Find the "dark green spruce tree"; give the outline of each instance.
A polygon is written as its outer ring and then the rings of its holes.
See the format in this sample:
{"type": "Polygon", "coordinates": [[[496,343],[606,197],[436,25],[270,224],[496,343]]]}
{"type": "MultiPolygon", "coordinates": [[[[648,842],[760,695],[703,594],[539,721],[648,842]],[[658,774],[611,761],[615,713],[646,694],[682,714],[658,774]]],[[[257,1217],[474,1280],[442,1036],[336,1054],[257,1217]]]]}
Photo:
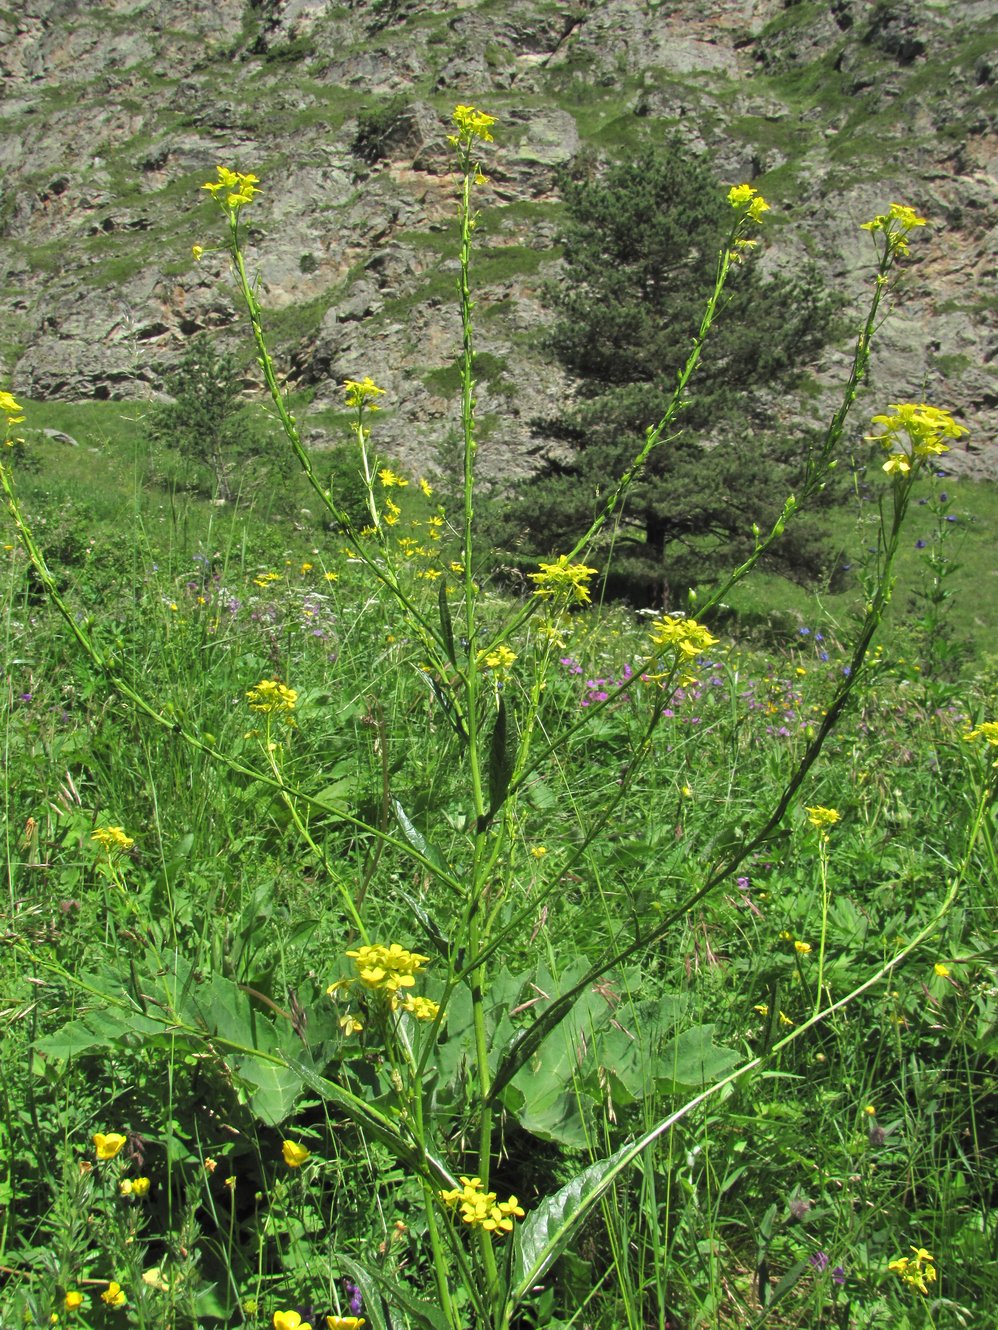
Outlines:
{"type": "Polygon", "coordinates": [[[266,450],[266,432],[260,420],[242,399],[243,373],[232,355],[216,351],[210,334],[200,333],[190,341],[175,371],[167,377],[167,385],[174,401],[154,407],[146,420],[150,438],[181,453],[199,484],[207,477],[215,498],[228,502],[234,498],[233,479],[249,461],[259,458],[266,450]]]}
{"type": "MultiPolygon", "coordinates": [[[[563,274],[547,293],[556,315],[548,347],[578,383],[576,400],[557,419],[537,422],[539,430],[564,442],[563,460],[523,486],[503,517],[503,545],[540,557],[564,550],[591,521],[605,495],[636,453],[648,426],[661,419],[692,344],[732,216],[725,192],[703,162],[672,141],[594,176],[578,171],[561,182],[566,208],[563,274]]],[[[658,448],[628,498],[623,521],[616,532],[611,589],[668,604],[752,547],[751,526],[775,519],[813,440],[794,407],[793,390],[832,332],[833,302],[810,264],[794,276],[763,277],[755,249],[732,272],[722,307],[673,439],[658,448]]],[[[785,568],[802,577],[819,572],[821,542],[804,525],[781,549],[785,568]]]]}

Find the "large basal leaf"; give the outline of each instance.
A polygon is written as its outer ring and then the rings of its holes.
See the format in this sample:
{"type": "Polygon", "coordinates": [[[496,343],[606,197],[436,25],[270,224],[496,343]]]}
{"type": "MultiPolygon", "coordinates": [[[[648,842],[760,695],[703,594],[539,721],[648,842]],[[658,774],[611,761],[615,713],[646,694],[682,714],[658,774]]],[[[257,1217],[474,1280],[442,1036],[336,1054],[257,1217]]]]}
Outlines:
{"type": "Polygon", "coordinates": [[[713,1024],[692,1027],[670,1040],[660,1056],[657,1080],[658,1089],[665,1093],[676,1093],[699,1089],[717,1082],[730,1072],[739,1060],[738,1052],[713,1044],[713,1032],[715,1028],[713,1024]]]}
{"type": "Polygon", "coordinates": [[[290,1067],[265,1061],[251,1055],[234,1059],[233,1071],[248,1093],[248,1106],[256,1118],[270,1126],[277,1126],[290,1114],[302,1093],[303,1083],[302,1077],[290,1067]]]}
{"type": "Polygon", "coordinates": [[[130,1036],[150,1038],[164,1033],[167,1023],[136,1011],[105,1008],[68,1023],[55,1033],[36,1040],[33,1047],[44,1056],[55,1059],[69,1059],[89,1050],[111,1047],[130,1036]]]}

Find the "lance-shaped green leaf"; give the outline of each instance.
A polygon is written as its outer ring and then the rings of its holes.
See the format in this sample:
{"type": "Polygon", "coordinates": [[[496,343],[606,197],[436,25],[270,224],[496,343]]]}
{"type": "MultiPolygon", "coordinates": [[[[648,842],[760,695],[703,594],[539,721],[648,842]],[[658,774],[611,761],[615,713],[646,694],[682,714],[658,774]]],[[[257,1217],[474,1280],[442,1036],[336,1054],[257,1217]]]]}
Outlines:
{"type": "Polygon", "coordinates": [[[448,658],[452,666],[458,669],[451,615],[446,589],[446,579],[442,579],[439,585],[438,596],[438,606],[442,641],[448,658]]]}
{"type": "Polygon", "coordinates": [[[449,876],[449,870],[443,856],[437,848],[429,842],[412,822],[399,801],[394,798],[390,801],[403,836],[407,843],[427,862],[445,876],[449,876]]]}
{"type": "Polygon", "coordinates": [[[488,774],[489,784],[489,816],[494,815],[502,805],[506,797],[513,771],[514,754],[508,731],[507,713],[504,699],[500,698],[490,746],[488,774]]]}

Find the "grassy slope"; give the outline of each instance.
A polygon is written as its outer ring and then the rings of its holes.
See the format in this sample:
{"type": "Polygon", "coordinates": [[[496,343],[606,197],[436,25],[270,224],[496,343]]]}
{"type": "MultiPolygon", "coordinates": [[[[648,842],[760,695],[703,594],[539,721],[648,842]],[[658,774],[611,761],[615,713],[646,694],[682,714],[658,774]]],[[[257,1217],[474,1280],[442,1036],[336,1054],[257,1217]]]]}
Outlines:
{"type": "MultiPolygon", "coordinates": [[[[112,540],[123,510],[158,523],[169,510],[173,528],[182,510],[185,539],[194,549],[222,514],[204,499],[178,490],[179,469],[176,459],[156,453],[142,438],[143,404],[100,402],[74,404],[26,402],[28,439],[40,469],[22,480],[21,488],[30,502],[56,507],[69,500],[112,540]],[[40,436],[43,428],[62,430],[79,441],[79,449],[40,436]]],[[[998,530],[998,486],[944,477],[933,482],[936,494],[945,493],[950,501],[943,553],[956,567],[946,585],[952,596],[947,616],[956,637],[984,654],[998,637],[998,600],[994,551],[998,530]]],[[[857,600],[857,582],[850,578],[841,592],[809,591],[776,575],[762,575],[732,593],[729,604],[751,625],[779,624],[787,615],[790,623],[845,622],[857,600]]],[[[930,503],[913,509],[909,539],[901,553],[892,623],[895,627],[912,613],[913,596],[926,583],[928,558],[936,546],[933,534],[937,527],[930,503]],[[916,549],[918,539],[926,542],[925,550],[916,549]]],[[[855,502],[831,515],[832,544],[858,573],[876,541],[876,503],[870,500],[857,506],[855,502]]],[[[276,526],[267,519],[273,509],[261,494],[247,517],[250,529],[267,527],[267,547],[297,539],[291,527],[276,526]]],[[[346,443],[345,418],[325,413],[313,421],[335,433],[340,425],[346,443]]],[[[288,512],[296,494],[307,507],[307,497],[294,479],[283,511],[288,512]]]]}

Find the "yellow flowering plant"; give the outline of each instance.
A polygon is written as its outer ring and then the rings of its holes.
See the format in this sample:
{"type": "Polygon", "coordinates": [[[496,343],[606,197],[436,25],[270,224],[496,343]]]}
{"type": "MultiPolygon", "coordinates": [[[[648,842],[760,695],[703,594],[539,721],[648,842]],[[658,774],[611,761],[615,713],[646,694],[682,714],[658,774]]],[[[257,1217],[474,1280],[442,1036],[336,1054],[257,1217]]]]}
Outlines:
{"type": "MultiPolygon", "coordinates": [[[[571,547],[527,575],[529,595],[498,612],[485,601],[477,581],[475,328],[470,277],[481,155],[492,143],[496,117],[460,104],[449,137],[458,157],[461,493],[457,515],[429,517],[419,538],[395,539],[408,479],[373,456],[372,422],[388,394],[368,376],[343,381],[343,393],[368,501],[361,531],[307,449],[268,350],[256,285],[245,272],[243,212],[261,193],[257,176],[221,167],[204,187],[227,217],[229,247],[263,376],[292,454],[357,568],[390,600],[427,693],[429,724],[452,736],[463,777],[463,807],[439,810],[435,791],[423,790],[419,814],[408,808],[374,700],[363,722],[375,733],[380,785],[375,801],[327,801],[289,778],[272,744],[260,769],[230,756],[143,697],[73,614],[46,566],[1,467],[21,538],[42,583],[89,659],[144,716],[279,800],[285,830],[307,847],[309,871],[334,884],[333,919],[349,930],[343,948],[353,971],[326,988],[333,1002],[345,996],[361,1010],[331,1013],[329,1044],[341,1052],[314,1063],[277,1037],[248,1048],[249,1020],[235,1038],[211,1028],[201,1008],[181,1019],[162,984],[142,1017],[192,1041],[245,1094],[254,1059],[266,1067],[273,1122],[289,1119],[283,1080],[327,1105],[332,1126],[346,1120],[408,1170],[423,1202],[422,1229],[433,1286],[431,1323],[454,1330],[473,1324],[507,1330],[617,1182],[687,1115],[803,1034],[830,1009],[824,989],[825,927],[820,941],[813,1014],[798,1027],[774,1000],[754,1008],[789,1033],[620,1147],[526,1205],[497,1185],[509,1105],[524,1094],[516,1083],[579,1004],[633,957],[651,952],[780,831],[854,689],[889,599],[901,523],[918,469],[963,431],[944,410],[902,402],[874,419],[873,440],[889,455],[893,509],[885,514],[881,562],[850,660],[807,744],[786,771],[772,807],[752,808],[744,829],[689,851],[689,875],[651,917],[623,922],[600,950],[573,971],[561,990],[496,1013],[503,956],[530,938],[571,883],[590,873],[590,847],[615,830],[615,818],[654,756],[668,704],[701,658],[721,647],[713,614],[729,590],[743,580],[826,483],[843,438],[848,411],[867,370],[889,276],[922,218],[899,204],[867,226],[879,241],[876,280],[840,406],[770,532],[753,531],[750,553],[689,615],[657,615],[633,679],[618,681],[580,717],[566,722],[543,708],[546,681],[563,637],[594,601],[594,548],[617,520],[645,461],[672,440],[709,341],[732,265],[766,219],[770,206],[750,184],[731,187],[731,228],[718,255],[715,281],[666,411],[648,430],[625,471],[600,494],[592,520],[571,547]],[[544,775],[626,692],[642,720],[624,762],[618,758],[602,804],[577,834],[539,847],[536,813],[544,775]],[[374,873],[389,872],[394,901],[420,931],[399,941],[380,941],[364,894],[374,873]],[[445,1090],[439,1082],[438,1040],[458,1024],[460,1074],[445,1090]],[[345,868],[326,847],[324,830],[332,814],[362,848],[345,868]],[[452,905],[445,929],[429,916],[424,904],[430,885],[452,905]],[[451,522],[460,548],[452,561],[428,553],[451,522]],[[443,849],[421,823],[424,816],[450,828],[443,849]],[[421,581],[440,584],[430,597],[405,570],[419,557],[421,581]]],[[[248,710],[291,726],[299,711],[298,693],[276,677],[240,687],[248,710]]],[[[415,1301],[388,1260],[376,1262],[377,1292],[409,1313],[415,1301]]],[[[261,995],[298,1041],[307,1042],[306,1018],[296,1002],[261,995]]],[[[930,1256],[920,1250],[895,1272],[914,1288],[935,1278],[930,1256]]],[[[807,815],[825,854],[836,811],[813,805],[807,815]]],[[[290,1136],[280,1144],[284,1167],[301,1171],[312,1152],[290,1136]]],[[[313,1330],[298,1310],[274,1310],[273,1330],[313,1330]]],[[[126,1142],[118,1133],[96,1134],[97,1159],[113,1160],[126,1142]]],[[[811,943],[790,939],[800,974],[810,971],[811,943]]],[[[109,1309],[127,1304],[122,1286],[112,1281],[100,1296],[109,1309]]],[[[122,828],[105,828],[107,853],[125,848],[122,828]]],[[[363,1325],[365,1318],[330,1316],[330,1330],[363,1325]]],[[[247,986],[218,984],[219,1007],[247,986]]],[[[419,482],[404,499],[419,503],[433,487],[419,482]]],[[[256,583],[263,590],[281,576],[265,572],[256,583]]],[[[698,781],[676,787],[692,802],[698,781]]],[[[193,969],[176,989],[198,988],[193,969]]],[[[971,735],[992,742],[987,722],[971,735]]],[[[313,1168],[293,1180],[303,1192],[313,1168]]],[[[142,1196],[135,1177],[124,1196],[142,1196]]],[[[142,1207],[117,1205],[133,1218],[142,1207]]]]}

